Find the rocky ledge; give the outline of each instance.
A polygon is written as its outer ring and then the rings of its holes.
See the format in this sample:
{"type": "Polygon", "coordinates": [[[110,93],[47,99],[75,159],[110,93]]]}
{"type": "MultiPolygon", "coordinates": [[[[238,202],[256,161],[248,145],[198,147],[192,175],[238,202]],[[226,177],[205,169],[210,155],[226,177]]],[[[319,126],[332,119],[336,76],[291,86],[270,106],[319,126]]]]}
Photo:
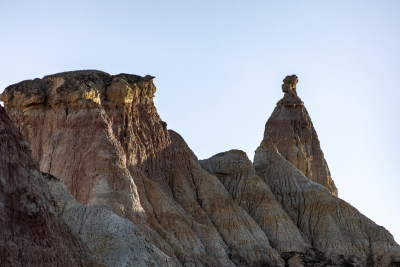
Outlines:
{"type": "Polygon", "coordinates": [[[99,103],[102,101],[109,101],[121,103],[130,103],[137,104],[152,101],[155,91],[155,87],[152,81],[155,77],[148,75],[144,77],[128,74],[110,75],[104,72],[95,70],[87,70],[83,71],[74,71],[55,74],[46,76],[41,79],[37,79],[24,81],[6,88],[0,99],[8,107],[27,107],[40,104],[50,105],[54,105],[77,102],[81,100],[87,100],[99,103]]]}

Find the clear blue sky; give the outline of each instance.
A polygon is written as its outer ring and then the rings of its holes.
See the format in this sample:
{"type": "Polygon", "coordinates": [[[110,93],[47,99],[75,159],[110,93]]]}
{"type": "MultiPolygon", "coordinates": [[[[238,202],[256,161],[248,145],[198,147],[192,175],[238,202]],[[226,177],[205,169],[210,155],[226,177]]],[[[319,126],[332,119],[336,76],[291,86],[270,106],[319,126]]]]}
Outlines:
{"type": "Polygon", "coordinates": [[[114,74],[123,72],[142,75],[149,74],[156,76],[155,82],[158,89],[155,100],[159,113],[168,126],[181,134],[200,159],[209,157],[216,153],[234,148],[245,150],[251,159],[262,138],[265,123],[282,95],[281,90],[282,79],[289,74],[299,75],[298,93],[305,103],[317,131],[334,180],[339,190],[339,195],[377,223],[384,226],[400,241],[400,181],[399,177],[400,119],[398,78],[400,73],[400,1],[154,1],[6,1],[0,1],[0,92],[9,84],[63,71],[82,69],[98,69],[114,74]]]}

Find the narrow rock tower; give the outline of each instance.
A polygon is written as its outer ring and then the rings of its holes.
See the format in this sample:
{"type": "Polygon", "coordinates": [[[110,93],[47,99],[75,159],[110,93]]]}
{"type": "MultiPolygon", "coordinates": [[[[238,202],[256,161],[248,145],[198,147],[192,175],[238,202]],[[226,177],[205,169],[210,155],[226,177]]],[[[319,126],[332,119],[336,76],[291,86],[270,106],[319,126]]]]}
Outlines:
{"type": "Polygon", "coordinates": [[[264,135],[264,140],[274,143],[281,155],[303,173],[307,178],[324,186],[334,195],[337,196],[337,189],[333,181],[327,164],[320,146],[317,134],[314,128],[310,117],[302,101],[298,96],[296,90],[296,86],[298,82],[298,78],[296,75],[287,76],[283,81],[282,90],[285,96],[280,100],[266,124],[264,135]]]}

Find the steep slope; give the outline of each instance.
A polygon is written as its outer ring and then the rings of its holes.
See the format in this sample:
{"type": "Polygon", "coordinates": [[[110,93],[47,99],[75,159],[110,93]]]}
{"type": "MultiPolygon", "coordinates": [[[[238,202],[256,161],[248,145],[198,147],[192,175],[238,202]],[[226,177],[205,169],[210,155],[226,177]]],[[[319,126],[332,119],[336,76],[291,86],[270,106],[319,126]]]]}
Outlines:
{"type": "Polygon", "coordinates": [[[101,205],[97,205],[85,206],[76,201],[62,182],[50,174],[42,173],[44,177],[57,205],[57,210],[63,220],[72,229],[73,233],[80,237],[89,248],[97,262],[100,262],[107,266],[169,266],[173,265],[165,254],[147,242],[137,229],[129,220],[121,218],[106,207],[101,205]]]}
{"type": "Polygon", "coordinates": [[[309,179],[324,186],[333,194],[337,196],[337,189],[333,181],[327,164],[325,160],[324,155],[321,149],[317,134],[314,128],[310,117],[303,103],[297,94],[296,87],[298,80],[296,75],[286,77],[283,81],[282,90],[285,96],[278,102],[276,107],[265,125],[264,140],[274,143],[281,155],[291,163],[309,179]]]}
{"type": "Polygon", "coordinates": [[[0,237],[0,266],[87,266],[98,265],[91,260],[89,251],[79,238],[75,236],[63,221],[56,215],[49,191],[41,175],[37,162],[33,159],[27,142],[23,140],[20,134],[6,114],[4,108],[0,106],[0,237]]]}
{"type": "Polygon", "coordinates": [[[264,181],[257,175],[251,162],[243,151],[237,150],[231,150],[231,151],[220,153],[206,160],[200,161],[202,167],[210,173],[217,176],[237,203],[241,207],[258,223],[267,236],[273,247],[279,252],[289,252],[293,251],[300,252],[304,252],[312,246],[303,238],[301,233],[276,199],[264,181]]]}
{"type": "Polygon", "coordinates": [[[124,74],[112,76],[100,71],[78,71],[52,75],[29,81],[25,81],[7,88],[1,97],[11,118],[31,145],[33,153],[40,163],[41,170],[60,178],[77,200],[84,204],[104,204],[119,215],[132,221],[148,240],[168,255],[174,265],[201,266],[257,266],[261,265],[282,266],[283,261],[275,250],[271,248],[267,236],[252,218],[236,204],[218,178],[205,172],[200,166],[195,156],[183,140],[176,133],[167,131],[166,124],[159,117],[153,103],[155,88],[151,76],[142,77],[124,74]]]}

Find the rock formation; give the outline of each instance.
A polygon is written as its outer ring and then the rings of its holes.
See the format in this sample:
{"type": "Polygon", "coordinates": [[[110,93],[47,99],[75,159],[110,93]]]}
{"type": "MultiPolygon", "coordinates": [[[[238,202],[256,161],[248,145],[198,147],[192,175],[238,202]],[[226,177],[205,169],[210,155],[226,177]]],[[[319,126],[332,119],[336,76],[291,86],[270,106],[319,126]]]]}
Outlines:
{"type": "Polygon", "coordinates": [[[266,124],[264,138],[255,154],[254,165],[256,172],[266,183],[298,228],[315,249],[322,251],[334,262],[341,265],[362,266],[388,266],[392,264],[400,264],[400,248],[390,233],[367,218],[346,202],[336,197],[337,190],[331,178],[329,170],[320,147],[317,135],[306,109],[296,92],[297,76],[293,75],[286,77],[283,81],[282,90],[285,94],[283,99],[278,102],[276,107],[266,124]]]}
{"type": "Polygon", "coordinates": [[[13,85],[7,88],[0,98],[5,104],[7,112],[31,146],[33,154],[39,162],[41,170],[59,178],[63,184],[53,179],[47,181],[54,194],[60,215],[74,232],[78,234],[107,266],[120,262],[140,264],[136,257],[131,258],[123,247],[130,247],[133,255],[142,255],[144,264],[151,265],[155,262],[172,266],[280,266],[377,265],[388,266],[399,262],[400,252],[390,233],[363,216],[357,210],[335,196],[337,192],[331,177],[310,118],[296,91],[297,76],[287,76],[282,87],[285,94],[268,121],[262,145],[258,148],[253,165],[244,153],[236,150],[220,153],[200,163],[180,135],[166,128],[166,123],[161,120],[152,101],[155,91],[152,76],[143,77],[125,74],[113,75],[98,71],[76,71],[47,76],[13,85]],[[113,246],[119,256],[115,257],[102,250],[101,244],[113,246]],[[108,220],[113,227],[85,224],[95,220],[108,220]],[[93,231],[113,234],[99,243],[93,231]],[[130,242],[128,236],[134,237],[136,241],[130,242]],[[113,228],[121,229],[117,235],[113,228]]]}
{"type": "Polygon", "coordinates": [[[41,175],[37,162],[33,159],[27,142],[23,140],[20,134],[6,114],[4,108],[0,105],[0,238],[0,266],[100,266],[91,259],[89,250],[78,237],[74,235],[65,223],[56,215],[49,191],[41,175]]]}
{"type": "Polygon", "coordinates": [[[321,149],[317,134],[314,128],[310,117],[303,103],[296,93],[296,86],[299,80],[296,75],[287,76],[283,81],[282,90],[285,96],[278,102],[276,107],[265,126],[264,139],[273,142],[281,155],[303,173],[307,178],[324,186],[333,194],[337,196],[337,189],[333,181],[327,164],[325,160],[324,155],[321,149]]]}

